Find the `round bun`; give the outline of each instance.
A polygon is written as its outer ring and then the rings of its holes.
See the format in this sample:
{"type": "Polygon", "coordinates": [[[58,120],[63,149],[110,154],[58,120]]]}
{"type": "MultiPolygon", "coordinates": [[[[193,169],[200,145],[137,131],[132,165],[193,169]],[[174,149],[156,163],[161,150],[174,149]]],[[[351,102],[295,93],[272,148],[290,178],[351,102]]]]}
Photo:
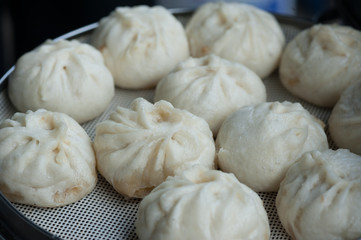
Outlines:
{"type": "Polygon", "coordinates": [[[361,155],[361,81],[353,84],[346,89],[342,94],[339,100],[334,107],[332,111],[328,122],[329,124],[329,131],[332,138],[338,147],[344,148],[348,149],[354,153],[361,155]]]}
{"type": "Polygon", "coordinates": [[[276,205],[279,217],[283,226],[293,239],[302,240],[356,239],[361,239],[361,157],[344,149],[340,149],[336,151],[330,149],[322,152],[318,151],[313,151],[305,154],[293,165],[289,169],[284,179],[281,184],[279,192],[276,199],[276,205]]]}
{"type": "Polygon", "coordinates": [[[170,177],[155,189],[141,201],[137,215],[136,225],[136,232],[140,240],[151,239],[163,240],[170,239],[174,240],[189,239],[203,239],[211,240],[226,239],[230,240],[235,239],[248,239],[252,240],[261,239],[268,240],[270,236],[269,224],[267,214],[263,206],[263,202],[257,194],[245,185],[240,183],[234,176],[234,175],[215,170],[206,170],[199,168],[186,170],[181,176],[170,177]]]}
{"type": "Polygon", "coordinates": [[[168,177],[193,165],[201,165],[210,169],[214,168],[215,148],[213,137],[208,125],[204,120],[184,110],[175,109],[169,102],[162,101],[152,104],[142,98],[137,98],[132,102],[131,109],[119,107],[111,114],[109,119],[97,125],[94,143],[97,159],[97,169],[118,192],[129,197],[143,197],[168,177]]]}
{"type": "Polygon", "coordinates": [[[215,54],[223,58],[243,64],[249,68],[262,78],[268,76],[278,65],[285,42],[285,37],[279,24],[273,16],[265,11],[246,4],[238,3],[223,3],[225,2],[214,3],[210,2],[202,5],[194,14],[186,25],[186,33],[189,40],[191,55],[195,57],[199,57],[210,54],[215,54]]]}
{"type": "Polygon", "coordinates": [[[176,64],[189,56],[189,50],[187,38],[182,24],[167,10],[163,7],[159,6],[150,7],[146,6],[138,6],[134,7],[118,7],[108,16],[103,18],[93,33],[91,39],[91,43],[101,51],[104,57],[107,66],[113,75],[116,86],[125,88],[136,89],[151,87],[155,86],[160,79],[173,69],[176,64]]]}
{"type": "Polygon", "coordinates": [[[62,112],[73,118],[80,123],[93,119],[102,113],[107,107],[114,95],[114,82],[111,74],[104,64],[103,58],[99,51],[90,45],[74,40],[61,40],[57,42],[49,40],[37,48],[25,54],[17,61],[14,72],[10,76],[8,86],[8,90],[10,99],[16,108],[23,113],[29,110],[35,111],[41,108],[56,112],[62,112]]]}
{"type": "Polygon", "coordinates": [[[209,55],[201,58],[191,58],[179,64],[171,73],[161,80],[157,86],[155,93],[155,101],[163,99],[169,101],[175,107],[185,109],[207,121],[214,135],[216,135],[220,126],[226,117],[241,107],[266,101],[266,89],[261,79],[253,72],[239,63],[231,62],[214,55],[209,55]]]}
{"type": "Polygon", "coordinates": [[[280,65],[280,78],[282,83],[291,93],[300,98],[318,106],[327,107],[333,107],[338,100],[341,94],[350,83],[361,79],[361,32],[346,26],[332,25],[322,25],[318,24],[299,33],[286,47],[280,65]]]}
{"type": "Polygon", "coordinates": [[[324,124],[313,116],[298,103],[282,102],[268,102],[246,107],[240,109],[225,120],[221,127],[217,136],[216,143],[218,162],[219,167],[224,171],[233,173],[240,181],[258,192],[266,192],[277,191],[280,183],[284,176],[289,166],[293,163],[305,152],[313,150],[323,150],[328,149],[328,144],[326,135],[323,128],[324,124]]]}
{"type": "Polygon", "coordinates": [[[74,202],[82,198],[93,190],[97,182],[96,165],[95,157],[90,138],[80,125],[66,114],[46,111],[41,109],[35,112],[19,113],[14,114],[12,118],[4,121],[0,124],[0,191],[12,202],[27,204],[42,207],[54,207],[66,205],[74,202]]]}

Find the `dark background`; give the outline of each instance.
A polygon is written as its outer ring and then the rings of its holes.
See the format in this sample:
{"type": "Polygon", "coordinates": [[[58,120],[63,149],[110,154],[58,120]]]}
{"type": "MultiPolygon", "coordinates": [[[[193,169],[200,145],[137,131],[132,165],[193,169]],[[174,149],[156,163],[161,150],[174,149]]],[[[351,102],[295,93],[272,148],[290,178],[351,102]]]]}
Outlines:
{"type": "Polygon", "coordinates": [[[44,0],[31,1],[25,0],[0,0],[0,76],[15,63],[16,59],[26,52],[31,50],[35,47],[42,43],[47,39],[52,39],[77,28],[96,22],[102,17],[108,15],[116,6],[125,5],[131,6],[141,4],[152,5],[152,0],[142,0],[123,1],[111,0],[102,1],[88,0],[71,0],[54,1],[44,0]]]}
{"type": "MultiPolygon", "coordinates": [[[[0,77],[13,65],[20,56],[26,52],[31,50],[48,39],[55,38],[63,34],[83,26],[99,21],[102,17],[106,16],[118,6],[132,6],[142,4],[151,6],[158,5],[162,1],[148,0],[108,0],[104,1],[88,0],[72,0],[52,1],[40,0],[36,1],[18,0],[0,0],[0,77]]],[[[339,17],[337,2],[342,2],[342,5],[353,3],[357,5],[356,8],[361,10],[361,0],[350,1],[324,0],[297,0],[295,4],[292,12],[281,14],[295,15],[316,22],[323,18],[327,19],[332,18],[339,17]]],[[[169,5],[165,7],[177,7],[177,3],[184,5],[185,1],[180,0],[176,1],[164,1],[169,5]]],[[[206,1],[204,0],[189,0],[185,2],[191,3],[192,7],[206,1]]],[[[350,16],[350,13],[345,14],[350,16]]],[[[285,2],[290,0],[284,0],[285,2]]]]}

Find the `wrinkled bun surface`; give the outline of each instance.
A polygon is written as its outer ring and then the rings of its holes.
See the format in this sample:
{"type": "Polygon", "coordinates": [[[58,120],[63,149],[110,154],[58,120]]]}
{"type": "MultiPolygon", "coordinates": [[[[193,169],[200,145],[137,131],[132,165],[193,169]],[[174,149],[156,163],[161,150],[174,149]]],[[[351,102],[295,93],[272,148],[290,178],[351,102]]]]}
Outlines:
{"type": "Polygon", "coordinates": [[[10,201],[42,207],[54,207],[61,206],[72,203],[80,199],[93,190],[97,181],[95,155],[91,144],[91,140],[81,126],[74,120],[65,114],[52,112],[41,109],[35,112],[29,111],[26,113],[17,113],[10,119],[3,121],[0,125],[0,190],[10,201]]]}
{"type": "Polygon", "coordinates": [[[241,108],[225,120],[220,129],[216,141],[218,164],[221,169],[227,172],[232,172],[240,181],[258,192],[264,192],[277,191],[280,183],[284,176],[289,166],[293,163],[305,152],[312,150],[324,150],[328,148],[327,138],[323,128],[324,124],[319,120],[314,117],[298,103],[282,102],[268,102],[241,108]]]}
{"type": "Polygon", "coordinates": [[[361,156],[361,79],[359,82],[351,85],[343,92],[339,100],[334,107],[331,113],[329,120],[329,130],[332,138],[338,147],[345,148],[361,156]]]}
{"type": "Polygon", "coordinates": [[[276,205],[279,217],[286,230],[293,239],[304,240],[354,239],[361,239],[361,157],[345,149],[340,149],[336,151],[332,150],[327,150],[323,152],[315,151],[305,154],[293,165],[289,169],[284,179],[281,184],[279,192],[276,199],[276,205]]]}
{"type": "Polygon", "coordinates": [[[341,94],[350,83],[361,80],[361,32],[346,26],[330,25],[314,25],[314,26],[299,33],[286,47],[280,63],[280,79],[285,88],[298,97],[318,106],[327,107],[333,107],[338,100],[341,94]]]}
{"type": "Polygon", "coordinates": [[[261,79],[253,72],[243,65],[223,59],[215,55],[211,55],[200,58],[191,58],[179,64],[171,73],[161,80],[157,86],[155,93],[155,101],[163,99],[172,103],[172,105],[178,108],[185,109],[196,115],[205,119],[208,123],[214,135],[216,135],[220,126],[226,117],[240,107],[266,101],[266,89],[261,79]]]}
{"type": "Polygon", "coordinates": [[[103,58],[100,52],[90,45],[74,40],[61,40],[57,42],[49,40],[43,44],[19,58],[14,71],[10,76],[8,87],[10,100],[19,111],[24,112],[31,110],[35,111],[41,108],[56,112],[62,112],[70,116],[80,123],[93,119],[102,113],[106,108],[114,95],[114,82],[111,74],[104,64],[103,58]]]}
{"type": "Polygon", "coordinates": [[[210,2],[202,5],[193,15],[186,26],[186,33],[189,40],[191,55],[195,57],[199,57],[210,54],[214,54],[229,60],[241,63],[249,68],[262,78],[268,76],[278,65],[285,42],[285,37],[279,24],[273,16],[265,11],[246,4],[238,3],[225,3],[223,2],[215,3],[210,2]]]}
{"type": "Polygon", "coordinates": [[[181,176],[170,177],[144,198],[140,204],[136,222],[136,232],[140,240],[151,239],[163,240],[170,239],[176,240],[191,239],[207,240],[230,239],[268,240],[270,236],[269,224],[267,214],[263,206],[263,202],[257,194],[245,185],[240,183],[234,176],[234,175],[215,170],[207,170],[196,168],[185,171],[181,176]]]}
{"type": "Polygon", "coordinates": [[[142,88],[153,87],[164,76],[173,69],[176,64],[189,56],[189,50],[188,43],[184,29],[181,23],[167,10],[163,7],[159,6],[150,7],[146,6],[138,6],[134,7],[118,7],[108,16],[101,19],[98,26],[92,34],[91,43],[102,52],[107,66],[113,75],[116,86],[126,88],[137,89],[142,88]]]}
{"type": "Polygon", "coordinates": [[[213,137],[208,125],[204,120],[184,110],[176,109],[168,102],[162,101],[152,104],[142,98],[138,98],[133,101],[130,109],[119,107],[110,115],[109,119],[97,125],[94,146],[97,157],[97,169],[118,192],[129,197],[143,197],[168,177],[193,165],[201,165],[210,169],[214,168],[215,148],[213,137]]]}

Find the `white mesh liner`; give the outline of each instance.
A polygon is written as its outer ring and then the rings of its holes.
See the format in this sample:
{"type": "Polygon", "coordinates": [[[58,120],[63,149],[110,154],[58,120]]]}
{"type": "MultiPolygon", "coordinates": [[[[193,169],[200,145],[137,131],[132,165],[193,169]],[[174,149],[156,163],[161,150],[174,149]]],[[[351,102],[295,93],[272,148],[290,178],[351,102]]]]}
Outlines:
{"type": "MultiPolygon", "coordinates": [[[[135,199],[126,199],[116,192],[112,187],[102,176],[98,174],[99,180],[95,189],[87,196],[81,200],[73,204],[67,206],[56,208],[41,208],[29,206],[21,204],[13,204],[19,211],[36,224],[53,234],[63,239],[137,239],[134,224],[138,207],[139,200],[135,199]]],[[[277,71],[274,74],[264,80],[267,91],[267,101],[282,101],[287,100],[293,102],[299,102],[314,115],[327,123],[331,111],[327,108],[320,108],[299,99],[286,91],[281,84],[278,78],[277,71]]],[[[143,97],[149,101],[153,101],[154,92],[153,89],[138,91],[130,90],[116,89],[115,97],[105,112],[100,116],[94,120],[83,124],[84,128],[93,140],[95,133],[95,127],[97,123],[106,119],[111,111],[113,111],[118,105],[129,107],[130,103],[137,97],[143,97]]],[[[271,230],[271,239],[288,240],[291,239],[284,230],[278,218],[275,203],[276,193],[258,193],[264,202],[269,219],[271,230]]],[[[8,98],[6,88],[0,92],[0,121],[10,117],[16,112],[8,98]]],[[[302,28],[297,22],[281,19],[281,24],[288,41],[294,37],[302,28]]],[[[181,21],[184,23],[187,19],[183,15],[181,21]]],[[[335,148],[330,139],[330,147],[335,148]]]]}

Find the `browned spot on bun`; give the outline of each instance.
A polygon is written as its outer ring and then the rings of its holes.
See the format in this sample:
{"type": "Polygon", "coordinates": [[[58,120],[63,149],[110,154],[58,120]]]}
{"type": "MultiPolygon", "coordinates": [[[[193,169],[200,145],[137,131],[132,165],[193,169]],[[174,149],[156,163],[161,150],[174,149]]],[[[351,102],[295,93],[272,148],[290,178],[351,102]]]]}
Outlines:
{"type": "Polygon", "coordinates": [[[104,44],[99,47],[99,51],[101,51],[101,53],[104,49],[105,48],[105,44],[104,44]]]}
{"type": "Polygon", "coordinates": [[[82,191],[83,188],[80,186],[73,186],[75,187],[68,188],[63,192],[62,193],[58,192],[57,191],[54,195],[54,202],[58,203],[62,203],[66,200],[67,196],[75,195],[79,195],[82,191]]]}
{"type": "Polygon", "coordinates": [[[294,225],[297,230],[301,232],[302,231],[302,227],[300,226],[302,215],[303,217],[303,209],[299,209],[296,214],[296,219],[295,217],[294,225]]]}
{"type": "Polygon", "coordinates": [[[206,72],[207,71],[209,73],[215,73],[218,71],[216,69],[212,68],[207,68],[206,72]]]}
{"type": "Polygon", "coordinates": [[[288,84],[288,85],[292,87],[298,84],[300,81],[298,78],[290,78],[290,80],[289,78],[287,82],[288,84]]]}
{"type": "Polygon", "coordinates": [[[207,46],[205,46],[201,48],[202,55],[203,53],[204,55],[208,54],[209,50],[207,46]]]}

